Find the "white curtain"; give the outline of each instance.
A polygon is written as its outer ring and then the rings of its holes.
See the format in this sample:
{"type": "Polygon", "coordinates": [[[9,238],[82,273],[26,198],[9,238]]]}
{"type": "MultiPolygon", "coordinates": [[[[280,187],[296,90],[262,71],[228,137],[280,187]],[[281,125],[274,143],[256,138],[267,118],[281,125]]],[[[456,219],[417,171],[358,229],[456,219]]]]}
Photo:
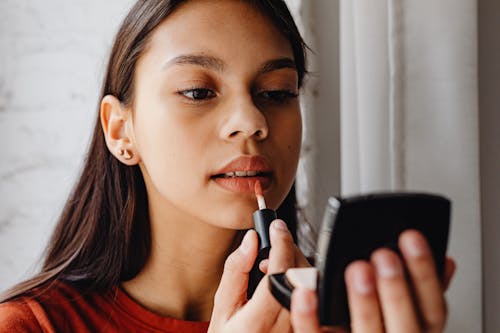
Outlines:
{"type": "Polygon", "coordinates": [[[449,252],[458,262],[458,270],[448,296],[450,315],[447,332],[482,332],[481,252],[478,148],[477,65],[477,3],[472,0],[340,0],[341,58],[341,168],[342,194],[350,194],[381,190],[417,190],[444,194],[453,201],[452,224],[449,252]]]}

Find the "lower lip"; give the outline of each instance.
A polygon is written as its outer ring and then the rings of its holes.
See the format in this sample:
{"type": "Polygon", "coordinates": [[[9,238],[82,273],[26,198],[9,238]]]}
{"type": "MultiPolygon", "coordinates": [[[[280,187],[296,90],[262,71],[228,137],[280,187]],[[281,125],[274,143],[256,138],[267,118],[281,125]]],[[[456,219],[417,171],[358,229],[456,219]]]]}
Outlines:
{"type": "Polygon", "coordinates": [[[220,186],[225,189],[233,192],[244,193],[255,193],[255,184],[258,180],[261,184],[263,191],[270,187],[272,181],[271,177],[229,177],[227,178],[214,178],[213,180],[220,186]]]}

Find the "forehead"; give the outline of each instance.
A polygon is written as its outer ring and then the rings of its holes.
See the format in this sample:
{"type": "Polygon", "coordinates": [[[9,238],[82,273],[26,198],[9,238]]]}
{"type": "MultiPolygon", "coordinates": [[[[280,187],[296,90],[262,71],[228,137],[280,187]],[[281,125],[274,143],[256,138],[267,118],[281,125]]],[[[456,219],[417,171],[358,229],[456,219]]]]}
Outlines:
{"type": "Polygon", "coordinates": [[[268,17],[247,1],[231,0],[191,0],[181,5],[154,30],[150,38],[148,47],[144,55],[149,61],[164,62],[182,54],[206,54],[220,59],[225,63],[261,63],[273,58],[294,58],[290,43],[276,27],[268,17]]]}

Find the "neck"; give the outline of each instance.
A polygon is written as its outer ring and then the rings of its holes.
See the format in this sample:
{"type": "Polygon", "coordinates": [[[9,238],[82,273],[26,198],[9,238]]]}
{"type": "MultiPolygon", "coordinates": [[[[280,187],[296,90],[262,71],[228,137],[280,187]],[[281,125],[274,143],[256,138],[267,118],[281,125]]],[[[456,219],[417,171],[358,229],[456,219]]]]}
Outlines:
{"type": "MultiPolygon", "coordinates": [[[[172,318],[197,321],[209,321],[213,307],[213,299],[221,277],[225,260],[229,254],[235,249],[241,240],[241,233],[235,230],[223,229],[192,218],[176,214],[175,210],[169,209],[167,215],[150,208],[151,240],[151,253],[144,267],[136,277],[122,285],[126,292],[138,302],[155,313],[172,318]],[[168,219],[163,218],[168,215],[168,219]]],[[[162,211],[166,210],[164,205],[162,211]]]]}

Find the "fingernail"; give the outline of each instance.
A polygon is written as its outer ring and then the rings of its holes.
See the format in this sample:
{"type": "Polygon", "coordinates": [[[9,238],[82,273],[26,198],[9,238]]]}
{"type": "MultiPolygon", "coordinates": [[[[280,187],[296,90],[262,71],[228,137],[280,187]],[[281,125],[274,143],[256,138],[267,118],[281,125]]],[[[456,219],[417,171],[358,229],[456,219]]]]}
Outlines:
{"type": "Polygon", "coordinates": [[[413,257],[421,257],[426,255],[429,253],[429,249],[424,238],[423,240],[423,237],[419,236],[416,236],[412,237],[407,237],[409,238],[406,243],[406,248],[409,255],[413,257]]]}
{"type": "Polygon", "coordinates": [[[287,231],[288,229],[286,223],[284,221],[277,219],[272,222],[272,227],[277,230],[282,231],[287,231]]]}
{"type": "Polygon", "coordinates": [[[250,235],[250,231],[247,231],[240,245],[240,251],[245,255],[246,255],[250,252],[251,244],[250,235]]]}
{"type": "Polygon", "coordinates": [[[398,276],[402,276],[403,272],[401,264],[395,255],[390,255],[386,253],[378,255],[374,258],[376,269],[378,276],[385,278],[392,278],[398,276]]]}
{"type": "Polygon", "coordinates": [[[269,259],[266,259],[262,260],[259,264],[259,268],[263,273],[267,272],[268,267],[269,259]]]}
{"type": "Polygon", "coordinates": [[[299,313],[305,314],[309,314],[315,311],[316,309],[316,300],[313,295],[312,292],[306,289],[302,288],[297,288],[294,292],[295,294],[296,292],[294,305],[299,313]]]}
{"type": "Polygon", "coordinates": [[[359,274],[354,274],[353,279],[353,285],[356,291],[360,294],[366,295],[367,294],[371,293],[374,289],[374,282],[371,276],[367,274],[363,274],[357,273],[359,274]]]}

